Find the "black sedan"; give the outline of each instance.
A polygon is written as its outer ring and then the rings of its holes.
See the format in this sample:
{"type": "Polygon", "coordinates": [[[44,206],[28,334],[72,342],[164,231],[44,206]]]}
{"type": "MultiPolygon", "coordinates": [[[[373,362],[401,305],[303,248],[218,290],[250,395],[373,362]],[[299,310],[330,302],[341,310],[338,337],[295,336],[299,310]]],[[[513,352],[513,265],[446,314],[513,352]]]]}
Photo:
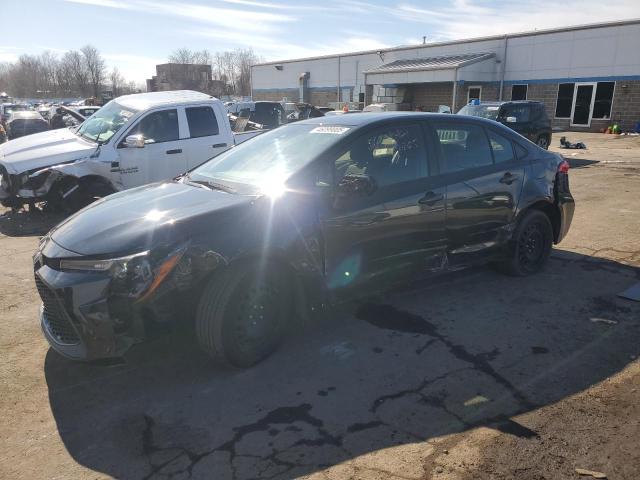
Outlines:
{"type": "Polygon", "coordinates": [[[44,236],[34,260],[36,284],[43,301],[41,325],[52,348],[73,360],[120,356],[134,343],[143,340],[156,323],[194,323],[199,344],[216,359],[242,368],[255,364],[273,351],[294,322],[328,304],[376,292],[415,278],[488,261],[508,275],[534,274],[544,266],[554,243],[560,242],[569,229],[575,205],[568,186],[568,163],[557,154],[549,153],[496,122],[472,117],[399,112],[349,115],[311,119],[272,130],[226,152],[174,181],[149,185],[106,197],[77,213],[44,236]]]}

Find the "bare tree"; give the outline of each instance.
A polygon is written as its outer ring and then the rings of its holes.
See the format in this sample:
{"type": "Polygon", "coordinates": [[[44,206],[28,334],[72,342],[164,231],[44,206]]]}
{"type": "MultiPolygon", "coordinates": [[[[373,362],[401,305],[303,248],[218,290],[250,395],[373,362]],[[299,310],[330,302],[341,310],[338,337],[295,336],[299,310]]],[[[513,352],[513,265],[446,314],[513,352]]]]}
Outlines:
{"type": "Polygon", "coordinates": [[[71,86],[70,92],[76,93],[80,95],[87,95],[89,90],[89,74],[86,68],[85,62],[83,60],[83,56],[80,52],[73,50],[66,52],[62,58],[63,68],[63,72],[71,86]]]}
{"type": "Polygon", "coordinates": [[[117,67],[114,67],[109,75],[110,84],[111,84],[112,93],[114,98],[121,95],[121,91],[125,85],[125,79],[120,73],[117,67]]]}
{"type": "Polygon", "coordinates": [[[202,64],[211,65],[212,61],[211,53],[205,49],[200,51],[193,51],[184,47],[175,50],[169,55],[168,59],[169,63],[184,64],[202,64]]]}
{"type": "Polygon", "coordinates": [[[101,86],[105,79],[105,73],[106,69],[105,62],[96,48],[90,45],[85,45],[81,50],[84,63],[88,76],[89,82],[92,88],[93,96],[97,98],[99,95],[101,86]]]}

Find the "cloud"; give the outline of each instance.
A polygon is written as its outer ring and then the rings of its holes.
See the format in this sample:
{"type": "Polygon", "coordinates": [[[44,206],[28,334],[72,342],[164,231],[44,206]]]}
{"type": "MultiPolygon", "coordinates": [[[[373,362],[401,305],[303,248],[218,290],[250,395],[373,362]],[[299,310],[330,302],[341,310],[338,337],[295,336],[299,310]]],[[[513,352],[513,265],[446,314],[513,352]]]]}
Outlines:
{"type": "Polygon", "coordinates": [[[0,62],[14,62],[18,59],[19,53],[24,48],[13,46],[0,46],[0,62]]]}

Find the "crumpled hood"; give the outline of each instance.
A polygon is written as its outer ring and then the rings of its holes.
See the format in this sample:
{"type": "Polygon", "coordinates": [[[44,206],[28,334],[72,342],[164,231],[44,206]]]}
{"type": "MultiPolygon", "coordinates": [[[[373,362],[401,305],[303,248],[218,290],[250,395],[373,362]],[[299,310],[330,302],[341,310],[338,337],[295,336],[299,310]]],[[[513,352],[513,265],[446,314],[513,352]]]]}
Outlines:
{"type": "Polygon", "coordinates": [[[33,170],[76,160],[87,157],[96,149],[97,145],[86,141],[77,136],[69,128],[64,128],[21,137],[0,145],[0,161],[10,174],[18,174],[33,170]]]}
{"type": "Polygon", "coordinates": [[[255,197],[225,193],[178,182],[169,182],[144,186],[111,195],[87,207],[66,220],[51,231],[50,236],[55,243],[70,251],[89,256],[118,255],[149,250],[160,244],[173,244],[188,240],[201,231],[216,229],[224,230],[226,224],[244,221],[251,212],[251,206],[255,197]]]}

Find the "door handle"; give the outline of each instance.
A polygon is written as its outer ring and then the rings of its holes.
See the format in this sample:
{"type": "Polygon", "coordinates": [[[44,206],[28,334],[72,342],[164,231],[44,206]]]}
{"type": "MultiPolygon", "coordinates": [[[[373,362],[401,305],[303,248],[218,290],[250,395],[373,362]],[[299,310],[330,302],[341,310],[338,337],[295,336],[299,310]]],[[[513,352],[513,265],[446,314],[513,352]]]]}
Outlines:
{"type": "Polygon", "coordinates": [[[172,150],[168,150],[167,149],[166,154],[177,154],[182,153],[182,149],[173,149],[172,150]]]}
{"type": "Polygon", "coordinates": [[[519,177],[518,175],[514,175],[507,171],[499,181],[501,183],[505,184],[510,185],[518,179],[519,177]]]}
{"type": "Polygon", "coordinates": [[[227,146],[227,143],[216,143],[218,144],[214,144],[213,143],[212,148],[222,148],[227,146]]]}
{"type": "Polygon", "coordinates": [[[418,203],[431,206],[438,202],[443,200],[445,195],[441,194],[437,194],[432,191],[428,191],[423,197],[418,200],[418,203]]]}

